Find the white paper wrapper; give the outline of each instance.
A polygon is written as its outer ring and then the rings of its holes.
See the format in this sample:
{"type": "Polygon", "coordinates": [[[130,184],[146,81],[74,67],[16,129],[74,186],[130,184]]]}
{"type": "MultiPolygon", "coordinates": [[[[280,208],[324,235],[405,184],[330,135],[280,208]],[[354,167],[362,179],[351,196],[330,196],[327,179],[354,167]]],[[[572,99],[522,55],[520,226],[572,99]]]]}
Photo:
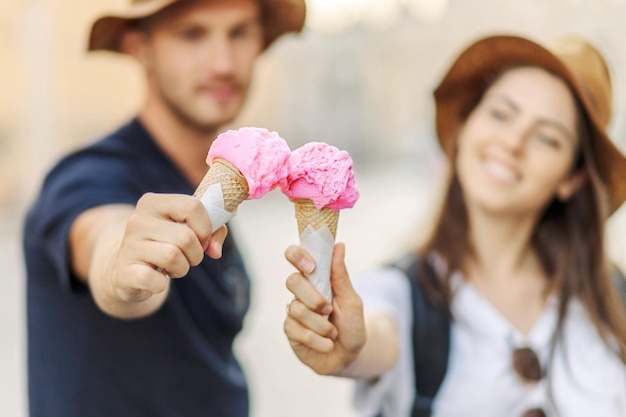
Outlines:
{"type": "Polygon", "coordinates": [[[332,289],[330,283],[330,277],[331,263],[335,240],[328,227],[324,226],[316,230],[311,226],[307,226],[300,235],[300,243],[309,253],[314,259],[316,263],[316,267],[312,274],[307,276],[310,281],[321,294],[329,300],[332,300],[332,289]]]}
{"type": "Polygon", "coordinates": [[[236,210],[232,213],[226,210],[225,209],[223,194],[221,184],[217,183],[209,186],[200,199],[203,205],[207,211],[211,220],[212,226],[212,232],[214,232],[236,215],[236,210]]]}

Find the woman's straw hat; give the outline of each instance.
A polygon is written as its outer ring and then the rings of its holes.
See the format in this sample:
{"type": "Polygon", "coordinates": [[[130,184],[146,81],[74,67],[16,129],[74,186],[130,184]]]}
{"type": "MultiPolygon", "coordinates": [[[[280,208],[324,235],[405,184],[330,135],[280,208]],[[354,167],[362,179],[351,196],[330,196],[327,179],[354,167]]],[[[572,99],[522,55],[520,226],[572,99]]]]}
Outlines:
{"type": "Polygon", "coordinates": [[[507,67],[522,65],[529,65],[543,68],[562,77],[569,85],[583,107],[591,126],[592,134],[591,142],[596,166],[609,194],[611,212],[615,211],[626,199],[626,159],[609,138],[606,130],[611,118],[612,108],[612,92],[610,74],[606,63],[599,51],[584,39],[578,36],[569,36],[561,39],[548,47],[544,47],[528,39],[516,36],[489,36],[474,42],[460,54],[434,92],[436,111],[436,128],[439,141],[444,151],[448,156],[452,154],[459,129],[464,121],[471,106],[476,103],[490,78],[499,71],[507,67]]]}
{"type": "MultiPolygon", "coordinates": [[[[175,3],[183,0],[131,0],[131,4],[125,10],[118,13],[99,17],[92,25],[88,45],[88,50],[107,50],[120,53],[120,44],[121,36],[126,29],[132,26],[133,22],[139,19],[146,18],[175,3]]],[[[261,6],[265,33],[265,48],[282,35],[289,32],[300,32],[305,22],[306,9],[305,0],[258,0],[261,6]]]]}

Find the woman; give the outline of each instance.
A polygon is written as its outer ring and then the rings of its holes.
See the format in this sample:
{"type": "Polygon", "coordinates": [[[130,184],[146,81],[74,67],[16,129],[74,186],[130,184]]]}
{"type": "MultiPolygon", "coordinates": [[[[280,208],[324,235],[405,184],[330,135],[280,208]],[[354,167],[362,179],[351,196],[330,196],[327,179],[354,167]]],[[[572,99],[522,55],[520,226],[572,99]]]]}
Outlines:
{"type": "Polygon", "coordinates": [[[476,41],[459,55],[435,92],[437,137],[450,162],[450,178],[441,209],[429,240],[411,254],[408,266],[399,263],[367,273],[355,281],[356,291],[352,288],[344,263],[344,245],[335,247],[332,272],[333,300],[330,304],[305,280],[312,260],[299,246],[288,247],[285,257],[300,270],[287,279],[287,286],[294,295],[283,327],[298,358],[318,373],[357,379],[357,404],[363,416],[470,416],[491,417],[516,416],[611,417],[626,416],[626,318],[620,294],[606,259],[603,230],[607,217],[626,200],[626,159],[612,144],[605,130],[611,115],[611,84],[606,64],[600,53],[582,38],[568,37],[548,48],[522,37],[493,36],[476,41]]]}

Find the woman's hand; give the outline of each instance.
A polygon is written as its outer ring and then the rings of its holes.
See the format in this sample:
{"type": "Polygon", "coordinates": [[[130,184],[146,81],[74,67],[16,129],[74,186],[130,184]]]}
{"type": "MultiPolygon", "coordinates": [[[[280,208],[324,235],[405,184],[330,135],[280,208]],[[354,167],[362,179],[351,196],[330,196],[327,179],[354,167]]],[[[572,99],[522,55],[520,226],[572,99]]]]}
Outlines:
{"type": "Polygon", "coordinates": [[[305,274],[313,272],[314,262],[308,253],[300,246],[290,246],[285,253],[286,259],[300,271],[289,276],[286,285],[295,298],[288,306],[284,329],[293,350],[300,360],[316,372],[323,375],[337,375],[354,362],[366,341],[366,333],[362,301],[353,288],[345,264],[345,246],[337,243],[334,250],[331,268],[331,285],[333,293],[332,303],[325,299],[306,278],[305,274]]]}

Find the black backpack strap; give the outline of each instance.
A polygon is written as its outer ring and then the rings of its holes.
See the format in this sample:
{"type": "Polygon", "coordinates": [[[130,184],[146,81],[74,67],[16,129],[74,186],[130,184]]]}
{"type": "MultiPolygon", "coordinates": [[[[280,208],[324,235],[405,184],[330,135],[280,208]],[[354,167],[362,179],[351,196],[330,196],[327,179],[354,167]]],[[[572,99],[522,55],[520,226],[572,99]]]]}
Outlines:
{"type": "MultiPolygon", "coordinates": [[[[446,373],[450,348],[450,316],[447,307],[432,302],[426,295],[423,289],[423,278],[420,263],[416,255],[409,255],[400,259],[393,265],[404,272],[410,282],[413,311],[413,331],[414,371],[416,394],[412,413],[412,417],[430,417],[433,401],[446,373]]],[[[436,274],[430,264],[425,262],[424,274],[436,274]]]]}
{"type": "Polygon", "coordinates": [[[626,306],[626,277],[619,267],[616,265],[612,265],[612,274],[614,282],[620,294],[625,306],[626,306]]]}

